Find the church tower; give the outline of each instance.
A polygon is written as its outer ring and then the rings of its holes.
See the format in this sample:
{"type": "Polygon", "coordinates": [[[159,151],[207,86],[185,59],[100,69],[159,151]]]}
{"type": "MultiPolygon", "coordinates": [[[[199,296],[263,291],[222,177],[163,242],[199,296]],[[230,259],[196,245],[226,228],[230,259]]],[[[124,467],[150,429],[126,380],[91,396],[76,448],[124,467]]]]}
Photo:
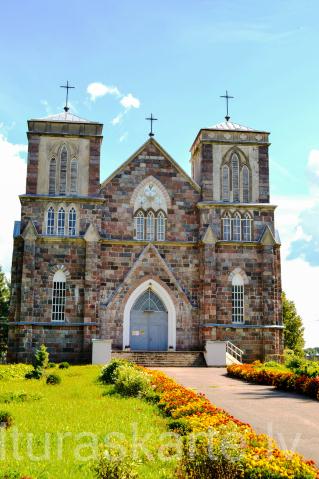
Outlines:
{"type": "Polygon", "coordinates": [[[93,233],[100,230],[101,217],[98,213],[102,202],[100,195],[100,150],[102,139],[102,124],[83,119],[69,112],[66,106],[65,112],[40,119],[28,120],[28,153],[26,187],[26,192],[20,196],[21,208],[21,221],[16,222],[14,233],[14,249],[12,267],[12,309],[9,338],[9,350],[12,360],[30,359],[34,348],[40,341],[45,342],[54,358],[55,351],[64,352],[64,357],[75,361],[84,353],[86,340],[89,345],[95,319],[95,313],[90,306],[95,297],[92,275],[98,255],[93,233]],[[67,315],[68,321],[63,321],[67,315]]]}
{"type": "Polygon", "coordinates": [[[191,148],[192,177],[201,187],[202,201],[197,205],[200,213],[200,235],[202,239],[202,266],[201,277],[202,281],[201,314],[203,338],[207,340],[230,340],[245,351],[246,359],[265,356],[282,351],[282,325],[281,302],[280,261],[280,241],[275,229],[274,212],[276,207],[269,203],[269,164],[268,159],[269,133],[230,122],[229,118],[225,122],[200,130],[191,148]]]}

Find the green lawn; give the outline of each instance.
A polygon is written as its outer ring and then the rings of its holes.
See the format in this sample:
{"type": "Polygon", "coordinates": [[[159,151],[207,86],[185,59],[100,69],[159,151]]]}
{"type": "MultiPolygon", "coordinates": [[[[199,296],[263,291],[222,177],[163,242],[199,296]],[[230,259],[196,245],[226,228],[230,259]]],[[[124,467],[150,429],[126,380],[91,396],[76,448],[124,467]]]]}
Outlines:
{"type": "Polygon", "coordinates": [[[132,445],[132,427],[140,438],[148,434],[146,444],[154,459],[148,460],[142,454],[138,454],[138,471],[141,478],[167,478],[174,477],[174,463],[160,460],[157,454],[159,446],[163,444],[163,439],[159,436],[167,431],[167,420],[160,415],[157,408],[139,399],[128,399],[110,395],[111,387],[103,386],[96,381],[100,368],[93,366],[74,366],[67,370],[51,369],[47,372],[58,373],[62,378],[62,384],[53,386],[46,385],[45,380],[5,379],[0,380],[0,409],[10,412],[14,418],[14,425],[6,431],[1,430],[0,471],[18,471],[23,475],[31,476],[35,479],[68,479],[72,478],[91,479],[95,477],[92,471],[92,456],[97,449],[96,444],[102,444],[106,435],[110,433],[120,433],[124,435],[116,439],[116,445],[132,445]],[[24,392],[31,396],[26,402],[15,401],[5,403],[12,393],[18,394],[24,392]],[[46,432],[49,455],[49,459],[44,458],[46,432]],[[15,430],[19,435],[16,451],[13,446],[15,430]],[[31,455],[40,456],[39,460],[32,459],[31,455]],[[28,438],[27,433],[33,433],[32,439],[28,438]],[[78,436],[82,433],[91,433],[88,435],[78,436]]]}

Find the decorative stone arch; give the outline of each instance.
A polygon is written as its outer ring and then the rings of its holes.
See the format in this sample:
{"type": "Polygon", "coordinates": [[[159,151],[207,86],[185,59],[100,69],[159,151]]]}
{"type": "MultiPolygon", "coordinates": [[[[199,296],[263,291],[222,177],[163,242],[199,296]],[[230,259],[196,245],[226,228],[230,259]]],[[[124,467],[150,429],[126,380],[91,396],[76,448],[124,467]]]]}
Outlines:
{"type": "Polygon", "coordinates": [[[249,188],[249,199],[253,198],[252,197],[252,170],[248,156],[239,148],[236,146],[232,146],[224,155],[220,167],[220,185],[221,199],[223,202],[223,170],[226,165],[228,168],[228,176],[229,192],[233,193],[232,189],[233,181],[232,165],[231,164],[234,153],[238,158],[238,175],[239,185],[238,183],[239,191],[239,197],[240,201],[243,201],[243,168],[248,167],[249,188]]]}
{"type": "Polygon", "coordinates": [[[228,281],[232,284],[234,277],[238,275],[241,276],[242,279],[244,284],[245,285],[249,284],[249,280],[245,272],[245,271],[238,267],[237,267],[230,273],[228,277],[228,281]]]}
{"type": "Polygon", "coordinates": [[[168,315],[168,345],[169,349],[176,350],[176,311],[174,303],[168,291],[158,282],[153,279],[148,279],[135,288],[128,298],[124,307],[123,324],[123,349],[130,344],[130,316],[131,310],[135,302],[147,289],[151,288],[159,297],[166,307],[168,315]]]}
{"type": "Polygon", "coordinates": [[[68,281],[71,277],[69,270],[63,265],[53,265],[55,266],[51,267],[49,272],[48,279],[52,281],[56,272],[60,271],[63,272],[66,278],[66,281],[68,281]]]}
{"type": "Polygon", "coordinates": [[[171,200],[169,195],[166,189],[162,183],[153,176],[149,176],[143,180],[135,189],[131,197],[130,204],[133,208],[134,212],[143,207],[138,204],[138,199],[141,194],[147,186],[147,185],[152,184],[157,188],[161,195],[164,201],[163,202],[164,204],[158,209],[163,209],[167,215],[167,210],[171,205],[171,200]]]}
{"type": "Polygon", "coordinates": [[[247,155],[238,146],[234,146],[230,148],[229,148],[225,154],[223,156],[221,166],[225,165],[225,164],[229,165],[230,162],[233,154],[237,155],[240,161],[240,166],[242,167],[245,163],[249,168],[249,159],[247,155]]]}

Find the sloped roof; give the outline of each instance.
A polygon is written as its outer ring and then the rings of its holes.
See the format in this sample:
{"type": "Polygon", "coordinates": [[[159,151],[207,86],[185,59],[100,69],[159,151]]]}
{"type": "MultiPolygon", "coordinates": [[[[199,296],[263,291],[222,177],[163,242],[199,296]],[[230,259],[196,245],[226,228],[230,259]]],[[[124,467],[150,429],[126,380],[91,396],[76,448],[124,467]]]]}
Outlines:
{"type": "Polygon", "coordinates": [[[223,121],[225,122],[218,123],[208,128],[209,129],[217,130],[238,131],[251,131],[253,132],[258,131],[247,126],[241,125],[240,124],[229,121],[223,121]]]}
{"type": "Polygon", "coordinates": [[[196,191],[200,192],[201,188],[183,169],[164,149],[154,138],[150,138],[122,164],[107,178],[100,184],[102,188],[108,183],[135,158],[145,149],[146,145],[150,143],[154,145],[159,151],[174,167],[196,191]]]}
{"type": "Polygon", "coordinates": [[[65,112],[60,113],[48,116],[43,118],[34,119],[32,119],[37,121],[58,122],[63,122],[84,123],[95,123],[97,122],[87,120],[80,117],[72,113],[63,111],[65,112]]]}

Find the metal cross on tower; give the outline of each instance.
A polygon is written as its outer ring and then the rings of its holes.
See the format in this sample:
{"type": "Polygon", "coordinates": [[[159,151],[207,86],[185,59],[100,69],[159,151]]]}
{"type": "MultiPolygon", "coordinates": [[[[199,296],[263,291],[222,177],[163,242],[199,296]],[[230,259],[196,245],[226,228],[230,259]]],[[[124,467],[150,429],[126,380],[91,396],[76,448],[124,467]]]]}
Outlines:
{"type": "Polygon", "coordinates": [[[149,134],[150,137],[153,137],[154,136],[153,129],[153,121],[157,121],[159,119],[154,118],[152,114],[152,112],[150,116],[151,117],[146,118],[146,120],[150,121],[151,125],[151,130],[149,134]]]}
{"type": "Polygon", "coordinates": [[[68,105],[68,101],[69,89],[73,89],[75,88],[74,86],[70,86],[68,81],[65,83],[67,84],[59,87],[67,89],[66,90],[66,103],[64,109],[65,112],[68,112],[69,108],[68,105]]]}
{"type": "Polygon", "coordinates": [[[235,97],[228,95],[228,91],[226,89],[226,94],[219,97],[224,98],[225,98],[226,102],[226,113],[227,111],[225,118],[227,122],[230,120],[229,111],[229,99],[233,99],[235,97]]]}

